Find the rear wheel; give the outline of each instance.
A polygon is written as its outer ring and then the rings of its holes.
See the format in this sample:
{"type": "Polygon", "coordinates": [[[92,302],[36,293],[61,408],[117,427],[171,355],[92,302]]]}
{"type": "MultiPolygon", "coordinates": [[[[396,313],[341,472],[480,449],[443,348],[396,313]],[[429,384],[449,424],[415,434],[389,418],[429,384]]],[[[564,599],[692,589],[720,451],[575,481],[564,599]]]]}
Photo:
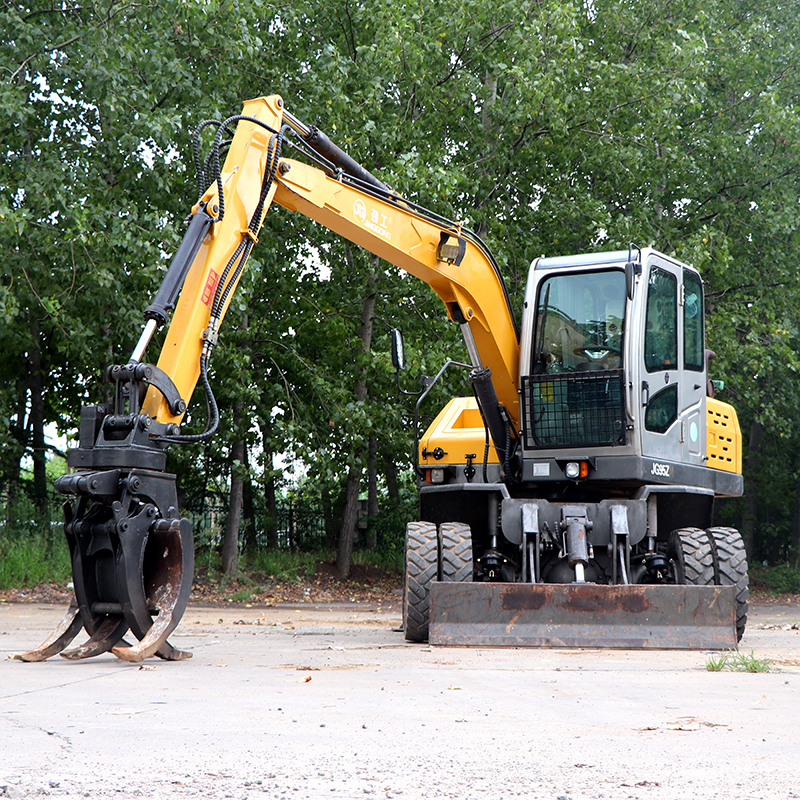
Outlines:
{"type": "Polygon", "coordinates": [[[441,580],[452,582],[471,582],[473,577],[473,556],[471,530],[469,525],[462,523],[453,522],[440,524],[440,550],[441,580]]]}
{"type": "Polygon", "coordinates": [[[745,629],[748,611],[749,589],[748,567],[745,550],[742,539],[738,531],[732,528],[715,527],[708,529],[707,533],[716,558],[719,585],[732,585],[736,587],[736,614],[737,640],[741,640],[745,629]]]}
{"type": "Polygon", "coordinates": [[[407,524],[405,548],[405,560],[403,598],[403,622],[405,638],[410,641],[419,642],[426,641],[428,636],[430,605],[430,583],[438,577],[438,538],[435,524],[426,522],[412,522],[407,524]]]}

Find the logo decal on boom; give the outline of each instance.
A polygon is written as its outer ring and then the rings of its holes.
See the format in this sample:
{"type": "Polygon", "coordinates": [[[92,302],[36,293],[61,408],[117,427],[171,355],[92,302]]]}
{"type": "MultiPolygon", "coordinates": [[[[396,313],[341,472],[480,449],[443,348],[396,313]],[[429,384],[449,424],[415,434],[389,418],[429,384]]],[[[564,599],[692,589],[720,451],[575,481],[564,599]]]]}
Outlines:
{"type": "Polygon", "coordinates": [[[353,213],[356,219],[360,221],[363,225],[374,233],[382,237],[388,241],[392,239],[392,234],[387,228],[392,218],[372,208],[368,214],[366,204],[358,197],[353,204],[353,213]]]}

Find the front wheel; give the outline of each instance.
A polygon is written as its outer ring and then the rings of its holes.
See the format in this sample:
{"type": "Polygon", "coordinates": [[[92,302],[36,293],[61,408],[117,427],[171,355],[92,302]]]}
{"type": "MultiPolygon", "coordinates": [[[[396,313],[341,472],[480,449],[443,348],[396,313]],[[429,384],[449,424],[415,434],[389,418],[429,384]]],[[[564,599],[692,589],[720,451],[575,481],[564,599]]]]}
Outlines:
{"type": "Polygon", "coordinates": [[[745,551],[740,534],[733,528],[712,528],[705,530],[694,528],[682,528],[674,531],[670,534],[667,545],[667,556],[672,566],[676,583],[702,586],[721,585],[732,585],[736,587],[736,626],[737,642],[742,639],[747,619],[749,592],[748,568],[745,551]]]}
{"type": "Polygon", "coordinates": [[[430,606],[430,583],[438,577],[438,541],[436,525],[428,522],[412,522],[407,524],[405,547],[405,560],[403,594],[403,623],[405,639],[415,642],[425,642],[428,637],[430,606]]]}
{"type": "Polygon", "coordinates": [[[473,560],[472,539],[470,526],[463,523],[451,522],[440,524],[440,550],[441,580],[452,582],[471,582],[473,578],[474,567],[473,560]]]}
{"type": "Polygon", "coordinates": [[[682,528],[671,532],[668,539],[666,553],[673,570],[675,583],[706,586],[718,584],[715,568],[715,561],[709,537],[706,531],[698,528],[682,528]]]}
{"type": "Polygon", "coordinates": [[[749,604],[749,587],[748,566],[745,549],[740,533],[732,528],[716,527],[708,529],[707,533],[714,549],[716,556],[719,585],[732,585],[736,587],[736,615],[737,641],[741,640],[745,629],[749,604]]]}

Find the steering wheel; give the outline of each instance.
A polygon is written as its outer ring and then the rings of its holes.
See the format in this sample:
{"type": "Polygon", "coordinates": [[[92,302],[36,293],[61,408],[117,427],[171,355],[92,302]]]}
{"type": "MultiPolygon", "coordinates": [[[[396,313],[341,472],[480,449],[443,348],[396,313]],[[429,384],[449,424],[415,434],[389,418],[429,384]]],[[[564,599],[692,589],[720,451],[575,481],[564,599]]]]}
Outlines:
{"type": "Polygon", "coordinates": [[[573,353],[578,356],[586,359],[602,368],[609,368],[608,358],[613,357],[621,357],[621,350],[611,347],[600,345],[590,345],[573,349],[573,353]]]}

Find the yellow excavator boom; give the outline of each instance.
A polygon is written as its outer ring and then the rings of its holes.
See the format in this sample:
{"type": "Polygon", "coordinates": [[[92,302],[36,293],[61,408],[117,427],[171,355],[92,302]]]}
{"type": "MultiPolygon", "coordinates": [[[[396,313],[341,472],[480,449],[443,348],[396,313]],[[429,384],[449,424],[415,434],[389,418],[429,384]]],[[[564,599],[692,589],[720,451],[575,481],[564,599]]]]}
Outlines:
{"type": "MultiPolygon", "coordinates": [[[[515,425],[519,424],[518,375],[519,343],[514,319],[499,269],[481,242],[457,225],[431,217],[390,191],[377,192],[368,184],[345,180],[342,173],[331,175],[317,166],[281,158],[257,225],[259,229],[271,202],[310,218],[429,284],[443,301],[451,318],[461,322],[466,337],[472,336],[479,364],[490,368],[498,400],[506,408],[515,425]]],[[[222,220],[213,224],[188,273],[157,366],[171,378],[183,398],[190,397],[200,375],[200,356],[211,313],[210,302],[221,280],[232,282],[219,322],[235,289],[234,270],[223,276],[219,266],[228,263],[249,232],[263,177],[273,166],[270,140],[277,134],[246,118],[256,119],[277,133],[286,120],[281,97],[273,96],[247,101],[221,173],[225,213],[222,220]]],[[[151,389],[143,410],[161,422],[179,423],[183,415],[174,413],[157,390],[151,389]]],[[[221,205],[216,183],[201,200],[212,212],[221,205]]]]}

